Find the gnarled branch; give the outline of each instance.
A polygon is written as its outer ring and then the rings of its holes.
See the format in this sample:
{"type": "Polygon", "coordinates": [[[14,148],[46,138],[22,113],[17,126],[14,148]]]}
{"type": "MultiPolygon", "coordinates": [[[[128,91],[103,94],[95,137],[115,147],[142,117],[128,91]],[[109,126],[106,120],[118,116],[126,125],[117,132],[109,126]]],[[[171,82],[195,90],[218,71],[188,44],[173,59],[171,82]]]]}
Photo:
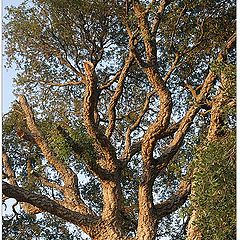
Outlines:
{"type": "Polygon", "coordinates": [[[80,214],[79,212],[75,212],[68,209],[59,204],[54,201],[43,195],[33,193],[24,189],[20,187],[9,184],[5,182],[3,182],[2,187],[3,194],[9,197],[14,198],[18,201],[21,202],[25,202],[35,206],[44,211],[48,212],[61,218],[85,229],[90,226],[94,226],[98,220],[98,218],[93,216],[89,214],[80,214]]]}

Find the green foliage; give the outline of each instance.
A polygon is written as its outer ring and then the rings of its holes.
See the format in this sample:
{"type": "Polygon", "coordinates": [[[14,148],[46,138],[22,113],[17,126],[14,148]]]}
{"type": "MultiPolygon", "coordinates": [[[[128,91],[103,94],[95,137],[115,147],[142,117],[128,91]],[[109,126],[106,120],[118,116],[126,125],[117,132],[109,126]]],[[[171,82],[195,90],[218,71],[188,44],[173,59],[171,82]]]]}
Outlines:
{"type": "MultiPolygon", "coordinates": [[[[75,72],[83,72],[83,61],[88,60],[96,64],[96,74],[98,78],[98,86],[106,84],[117,71],[122,67],[129,41],[124,25],[125,11],[124,1],[82,0],[26,0],[18,7],[9,7],[5,20],[3,33],[6,45],[7,66],[17,65],[18,74],[14,82],[16,88],[14,93],[24,93],[35,112],[38,125],[57,159],[72,168],[84,180],[81,184],[81,195],[88,205],[99,213],[102,208],[100,183],[86,168],[85,163],[95,160],[98,153],[93,141],[87,134],[83,124],[83,102],[84,89],[82,85],[59,87],[54,85],[81,81],[81,76],[75,72]],[[73,141],[73,143],[57,130],[60,125],[73,141]],[[77,154],[73,149],[73,145],[78,147],[77,154]]],[[[172,95],[173,105],[172,117],[179,120],[186,112],[193,99],[191,95],[183,86],[186,80],[194,87],[200,85],[207,74],[209,65],[216,56],[224,43],[235,30],[235,1],[229,0],[200,1],[178,0],[172,2],[166,9],[158,27],[156,48],[158,55],[158,70],[163,77],[170,68],[176,52],[181,52],[195,46],[185,57],[181,58],[178,70],[172,73],[167,85],[172,95]],[[201,36],[201,25],[205,20],[204,31],[200,44],[198,44],[201,36]]],[[[52,197],[52,189],[45,187],[36,179],[30,179],[27,172],[27,160],[30,159],[33,170],[53,183],[61,184],[61,178],[46,160],[38,147],[17,137],[17,129],[27,130],[26,122],[18,105],[14,105],[13,110],[4,118],[3,131],[3,144],[9,155],[11,165],[17,176],[17,180],[21,185],[34,191],[52,197]]],[[[143,107],[146,95],[153,88],[136,62],[131,68],[125,80],[122,93],[116,108],[116,127],[111,142],[117,150],[117,157],[123,152],[126,131],[136,120],[143,107]]],[[[187,170],[187,166],[192,159],[194,145],[198,143],[194,137],[202,126],[201,119],[198,124],[194,124],[188,136],[183,142],[183,146],[164,173],[160,175],[155,183],[153,193],[159,202],[167,198],[177,189],[180,180],[187,170]]],[[[5,236],[9,233],[9,240],[17,236],[19,232],[8,229],[11,225],[22,226],[33,226],[34,230],[30,229],[24,239],[30,236],[47,239],[75,239],[68,231],[61,235],[58,228],[58,219],[49,215],[46,216],[48,227],[41,227],[45,218],[36,221],[22,214],[21,219],[16,219],[11,223],[5,222],[5,236]]],[[[141,155],[136,154],[123,172],[121,182],[126,205],[133,207],[133,214],[137,219],[137,193],[142,171],[141,155]]],[[[181,239],[183,235],[181,228],[184,224],[178,213],[167,217],[159,227],[159,237],[169,236],[173,239],[181,239]]],[[[159,97],[152,97],[148,111],[143,118],[140,126],[131,135],[133,143],[139,141],[148,127],[157,117],[159,97]]],[[[223,71],[231,80],[225,91],[230,97],[235,96],[235,73],[234,60],[225,65],[214,64],[211,69],[218,72],[219,77],[223,71]]],[[[107,114],[110,98],[116,87],[115,82],[107,91],[103,90],[100,95],[98,103],[99,115],[101,119],[100,127],[104,128],[107,124],[107,114]]],[[[145,60],[143,39],[150,36],[140,36],[136,18],[130,7],[127,18],[131,30],[137,34],[139,55],[145,60]]],[[[152,1],[149,10],[148,20],[151,21],[156,15],[160,1],[152,1]]],[[[172,140],[166,137],[157,146],[156,156],[160,156],[161,150],[172,140]]],[[[205,160],[199,165],[205,170],[212,159],[218,154],[208,149],[208,164],[204,165],[205,160]]],[[[217,192],[219,178],[214,189],[208,193],[207,197],[216,196],[211,201],[219,200],[217,192]]],[[[204,185],[209,183],[207,173],[200,180],[204,185]]],[[[144,8],[150,1],[140,1],[144,8]]],[[[212,167],[210,172],[203,171],[212,175],[216,167],[212,167]]],[[[215,165],[222,169],[221,164],[216,160],[215,165]]],[[[61,194],[54,192],[55,196],[61,199],[61,194]]],[[[224,217],[223,206],[218,205],[224,217]]],[[[235,59],[234,51],[229,56],[235,59]]],[[[201,208],[207,200],[203,198],[201,208]]],[[[214,86],[216,92],[219,86],[214,86]]],[[[213,215],[217,214],[211,209],[213,215]]]]}
{"type": "Polygon", "coordinates": [[[203,236],[203,240],[225,240],[227,239],[232,240],[236,238],[236,139],[235,132],[230,132],[228,135],[215,142],[209,144],[198,151],[196,164],[197,170],[195,178],[196,185],[195,189],[194,204],[196,207],[199,217],[196,223],[198,225],[203,236]]]}

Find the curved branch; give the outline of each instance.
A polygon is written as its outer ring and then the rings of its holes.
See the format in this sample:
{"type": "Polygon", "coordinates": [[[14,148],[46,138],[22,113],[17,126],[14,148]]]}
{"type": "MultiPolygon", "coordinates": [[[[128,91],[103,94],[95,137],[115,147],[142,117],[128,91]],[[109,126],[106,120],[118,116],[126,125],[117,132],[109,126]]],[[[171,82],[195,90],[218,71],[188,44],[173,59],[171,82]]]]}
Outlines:
{"type": "Polygon", "coordinates": [[[157,171],[158,173],[164,169],[169,163],[173,156],[174,156],[181,146],[181,144],[189,128],[193,121],[193,120],[200,108],[199,106],[195,105],[193,105],[187,112],[186,114],[180,122],[177,130],[173,139],[169,145],[159,158],[156,159],[156,165],[157,171]]]}
{"type": "Polygon", "coordinates": [[[63,177],[64,177],[65,174],[71,173],[70,169],[66,168],[68,167],[58,161],[54,155],[52,151],[49,147],[47,143],[44,139],[36,124],[35,120],[34,115],[30,107],[27,102],[27,100],[24,95],[20,95],[19,98],[19,102],[24,113],[25,114],[28,128],[30,131],[36,143],[40,148],[45,156],[48,160],[63,177]]]}
{"type": "Polygon", "coordinates": [[[174,61],[171,66],[167,73],[166,74],[163,78],[163,81],[166,83],[170,77],[173,71],[177,68],[177,64],[181,58],[181,55],[177,52],[176,54],[175,52],[175,57],[174,61]]]}
{"type": "Polygon", "coordinates": [[[84,227],[94,226],[98,220],[98,218],[88,214],[83,215],[78,212],[75,212],[68,209],[59,204],[45,196],[38,194],[33,193],[22,188],[17,186],[14,186],[5,182],[2,183],[2,188],[3,194],[7,196],[7,197],[14,198],[18,201],[20,202],[24,202],[28,203],[37,207],[43,211],[48,212],[59,217],[76,225],[84,229],[88,229],[84,227]]]}
{"type": "MultiPolygon", "coordinates": [[[[198,103],[202,103],[200,102],[205,99],[211,88],[215,79],[216,79],[216,73],[211,71],[210,70],[203,84],[200,92],[196,99],[197,104],[198,103]]],[[[220,62],[224,59],[226,58],[228,51],[229,51],[233,48],[236,43],[236,33],[234,33],[228,40],[221,52],[219,53],[217,58],[216,61],[220,62]]]]}
{"type": "Polygon", "coordinates": [[[116,89],[111,99],[110,100],[108,111],[109,124],[105,134],[109,139],[112,135],[115,127],[116,115],[116,106],[120,97],[122,93],[124,84],[124,80],[125,80],[130,67],[131,67],[134,58],[133,57],[132,53],[130,52],[125,62],[124,66],[121,71],[116,89]]]}
{"type": "Polygon", "coordinates": [[[88,61],[84,62],[84,67],[86,74],[87,78],[86,79],[86,90],[84,100],[84,117],[85,125],[89,135],[93,138],[97,145],[102,151],[104,155],[104,161],[102,161],[103,164],[105,169],[110,170],[108,171],[113,172],[115,171],[117,167],[117,163],[116,152],[110,141],[106,136],[98,127],[95,120],[96,105],[99,97],[99,92],[97,88],[97,81],[96,77],[94,73],[94,67],[92,63],[88,61]]]}
{"type": "MultiPolygon", "coordinates": [[[[195,116],[200,108],[202,102],[204,102],[206,98],[209,93],[212,86],[217,76],[215,72],[209,71],[209,72],[202,85],[199,95],[195,96],[195,98],[197,105],[193,105],[188,111],[185,116],[182,120],[173,140],[172,141],[162,155],[157,159],[156,164],[158,173],[167,166],[172,158],[181,146],[181,143],[189,128],[195,116]]],[[[233,47],[235,43],[236,39],[236,34],[233,34],[229,39],[225,47],[218,55],[217,60],[220,61],[224,58],[225,58],[227,51],[233,47]]]]}
{"type": "Polygon", "coordinates": [[[185,203],[191,191],[191,178],[190,180],[186,180],[180,183],[179,188],[179,190],[173,194],[170,198],[165,201],[155,205],[156,213],[158,221],[159,220],[175,211],[185,203]]]}
{"type": "Polygon", "coordinates": [[[99,87],[97,88],[101,90],[102,90],[106,89],[112,85],[117,79],[120,75],[121,74],[121,70],[119,70],[113,77],[111,80],[108,80],[110,81],[104,84],[99,87]]]}
{"type": "Polygon", "coordinates": [[[96,107],[96,102],[98,101],[97,84],[97,80],[94,71],[94,65],[90,62],[84,62],[84,67],[86,74],[87,78],[86,85],[86,91],[84,99],[84,106],[85,124],[89,135],[95,140],[96,148],[100,149],[103,156],[100,162],[102,168],[114,176],[109,180],[104,180],[101,182],[102,186],[103,196],[103,203],[102,219],[111,219],[111,221],[115,221],[119,213],[122,195],[119,177],[120,175],[120,165],[116,155],[116,151],[112,145],[110,141],[106,136],[98,127],[95,122],[94,115],[94,110],[96,107]]]}
{"type": "Polygon", "coordinates": [[[61,192],[64,192],[64,186],[62,186],[54,182],[48,182],[50,181],[46,178],[42,176],[36,172],[35,173],[33,170],[32,175],[35,177],[40,180],[42,184],[46,186],[57,190],[61,192]]]}
{"type": "MultiPolygon", "coordinates": [[[[3,162],[3,166],[6,172],[8,180],[11,185],[18,186],[16,179],[15,174],[10,165],[8,156],[6,152],[3,152],[2,158],[3,162]]],[[[28,203],[20,203],[21,207],[23,208],[26,213],[31,214],[36,214],[42,212],[40,209],[28,203]]]]}

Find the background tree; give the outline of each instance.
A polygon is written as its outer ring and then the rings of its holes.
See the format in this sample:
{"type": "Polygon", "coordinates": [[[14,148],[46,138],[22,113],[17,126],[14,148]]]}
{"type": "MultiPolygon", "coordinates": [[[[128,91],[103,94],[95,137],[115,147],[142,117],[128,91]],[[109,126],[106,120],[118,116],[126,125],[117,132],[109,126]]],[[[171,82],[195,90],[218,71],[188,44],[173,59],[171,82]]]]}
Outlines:
{"type": "Polygon", "coordinates": [[[210,124],[208,132],[202,135],[207,135],[205,139],[197,148],[194,175],[194,180],[191,197],[193,210],[188,230],[188,239],[227,239],[236,239],[236,149],[235,117],[236,97],[235,66],[232,64],[222,64],[216,63],[212,69],[219,75],[221,85],[217,93],[212,102],[212,106],[210,124]]]}
{"type": "MultiPolygon", "coordinates": [[[[150,1],[123,1],[35,0],[8,9],[4,31],[8,64],[16,63],[19,73],[15,81],[18,98],[9,114],[5,115],[3,136],[4,150],[3,159],[4,173],[7,181],[3,181],[3,194],[20,202],[23,210],[30,215],[47,212],[79,227],[93,239],[157,239],[169,231],[169,221],[178,221],[179,212],[172,216],[186,201],[191,189],[191,171],[188,166],[193,157],[192,150],[199,140],[202,129],[215,124],[213,120],[215,101],[221,88],[221,76],[213,69],[215,65],[235,64],[235,1],[150,1]]],[[[186,223],[182,221],[180,229],[172,232],[172,237],[183,237],[186,223]]]]}

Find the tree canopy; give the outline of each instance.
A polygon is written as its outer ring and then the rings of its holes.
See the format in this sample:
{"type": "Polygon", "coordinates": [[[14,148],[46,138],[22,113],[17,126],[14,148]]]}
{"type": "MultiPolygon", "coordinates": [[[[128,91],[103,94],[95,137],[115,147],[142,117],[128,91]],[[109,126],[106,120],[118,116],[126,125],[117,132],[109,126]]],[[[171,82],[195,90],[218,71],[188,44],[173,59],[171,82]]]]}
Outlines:
{"type": "Polygon", "coordinates": [[[13,102],[11,111],[3,117],[3,198],[14,198],[20,203],[21,211],[11,218],[4,219],[4,234],[13,240],[22,230],[24,220],[34,226],[25,235],[49,240],[49,229],[60,239],[82,238],[80,233],[71,231],[67,223],[73,224],[94,240],[147,239],[160,239],[165,236],[174,239],[185,239],[188,221],[187,213],[183,210],[188,204],[187,200],[194,181],[194,193],[191,198],[193,211],[197,213],[197,225],[203,239],[213,239],[204,223],[212,216],[209,227],[225,227],[224,233],[235,236],[234,224],[235,178],[229,172],[235,165],[235,95],[236,35],[235,31],[236,3],[231,0],[195,1],[161,0],[144,1],[136,0],[127,1],[77,0],[27,0],[17,7],[7,7],[3,33],[8,67],[16,66],[17,76],[14,80],[17,100],[13,102]],[[215,204],[226,192],[220,189],[223,185],[230,190],[224,205],[215,204]],[[230,156],[231,161],[225,170],[222,163],[227,162],[230,156]],[[224,224],[219,226],[216,216],[224,220],[224,224]],[[209,185],[208,178],[218,180],[209,185]],[[226,144],[231,138],[231,146],[226,144]],[[224,169],[226,174],[218,173],[224,169]]]}

